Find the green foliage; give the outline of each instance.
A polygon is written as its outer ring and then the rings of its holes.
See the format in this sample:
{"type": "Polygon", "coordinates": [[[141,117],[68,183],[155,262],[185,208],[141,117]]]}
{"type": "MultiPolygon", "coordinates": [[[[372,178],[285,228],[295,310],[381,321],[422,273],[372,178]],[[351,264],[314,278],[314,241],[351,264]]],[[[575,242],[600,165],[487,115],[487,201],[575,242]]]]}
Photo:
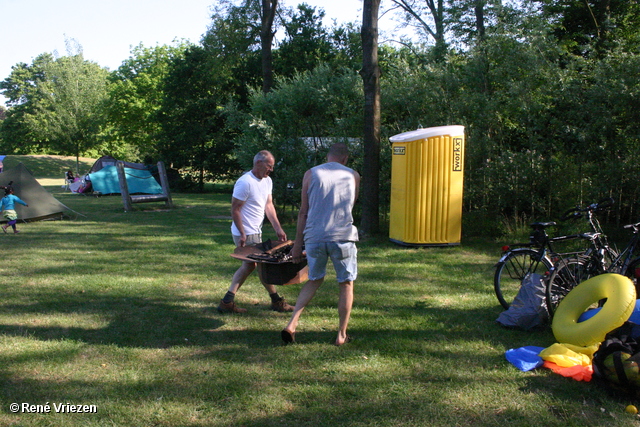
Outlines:
{"type": "Polygon", "coordinates": [[[585,57],[603,57],[609,52],[621,46],[633,50],[638,47],[639,38],[637,29],[640,24],[640,5],[637,1],[619,0],[587,0],[583,1],[565,0],[534,0],[534,3],[540,3],[543,15],[551,22],[554,36],[558,39],[559,44],[565,48],[568,53],[585,57]]]}
{"type": "Polygon", "coordinates": [[[202,47],[192,46],[185,52],[184,57],[175,60],[166,80],[165,91],[161,113],[162,136],[158,145],[159,157],[175,168],[189,170],[193,181],[197,183],[200,190],[204,188],[205,181],[224,179],[231,171],[235,170],[235,161],[231,155],[233,146],[230,140],[229,131],[226,126],[223,104],[227,95],[220,87],[220,78],[225,79],[216,72],[217,64],[223,62],[225,58],[211,58],[202,47]]]}
{"type": "Polygon", "coordinates": [[[39,85],[45,81],[44,67],[54,60],[52,54],[42,54],[35,58],[31,65],[20,63],[12,67],[11,75],[0,83],[0,89],[8,100],[7,104],[10,108],[0,126],[0,140],[3,152],[11,152],[16,154],[33,152],[43,148],[45,142],[37,140],[33,130],[27,124],[28,116],[35,112],[39,97],[38,92],[39,85]]]}
{"type": "Polygon", "coordinates": [[[73,155],[77,157],[100,144],[100,131],[105,121],[104,115],[107,99],[106,81],[107,71],[94,63],[84,60],[80,53],[72,56],[62,57],[46,65],[44,71],[46,79],[38,88],[38,100],[35,111],[27,115],[26,123],[32,130],[37,139],[49,141],[49,149],[53,154],[73,155]]]}
{"type": "Polygon", "coordinates": [[[429,127],[449,124],[453,114],[451,110],[453,103],[451,97],[454,93],[451,87],[451,80],[455,74],[452,69],[453,65],[443,65],[421,62],[407,48],[395,52],[384,48],[381,58],[384,77],[381,81],[381,105],[383,132],[388,136],[422,127],[429,127]]]}
{"type": "Polygon", "coordinates": [[[303,3],[298,5],[297,12],[284,22],[285,37],[280,43],[276,51],[275,64],[276,72],[281,76],[292,77],[296,72],[310,71],[320,64],[329,60],[332,48],[329,38],[328,30],[321,24],[325,14],[322,9],[316,14],[316,9],[303,3]]]}
{"type": "Polygon", "coordinates": [[[304,71],[310,71],[318,66],[326,64],[333,68],[338,70],[345,67],[357,71],[362,67],[362,50],[359,23],[334,24],[328,28],[321,23],[325,16],[324,8],[317,9],[302,2],[295,10],[285,9],[286,13],[282,20],[282,24],[285,34],[274,52],[274,69],[279,78],[290,78],[304,71]]]}
{"type": "Polygon", "coordinates": [[[223,102],[228,98],[237,99],[241,104],[246,105],[249,89],[253,87],[259,87],[261,82],[260,28],[261,30],[260,7],[259,2],[252,0],[243,0],[239,6],[234,5],[232,1],[221,1],[219,9],[212,17],[212,22],[207,32],[202,39],[202,47],[211,61],[210,65],[215,76],[216,86],[209,88],[225,94],[223,102]]]}
{"type": "Polygon", "coordinates": [[[68,55],[56,58],[48,54],[37,56],[32,65],[20,64],[13,67],[11,75],[0,84],[0,88],[9,100],[10,109],[0,129],[3,144],[2,148],[8,152],[19,153],[45,151],[49,153],[80,156],[99,146],[103,142],[101,132],[104,127],[107,98],[107,71],[94,63],[84,60],[79,45],[72,46],[73,40],[67,40],[68,55]]]}
{"type": "Polygon", "coordinates": [[[265,95],[256,90],[250,98],[251,114],[246,116],[246,126],[235,141],[237,156],[243,166],[248,169],[255,153],[262,149],[269,149],[276,158],[276,166],[274,174],[274,189],[277,200],[295,203],[299,197],[299,191],[291,192],[291,187],[299,189],[303,174],[308,168],[324,161],[327,147],[335,142],[346,141],[354,145],[354,158],[361,161],[361,156],[358,139],[362,121],[361,88],[357,74],[345,68],[337,72],[326,65],[322,65],[309,72],[300,73],[289,79],[279,79],[274,90],[265,95]]]}
{"type": "Polygon", "coordinates": [[[187,43],[177,43],[173,46],[164,45],[150,48],[140,45],[131,50],[131,56],[115,71],[110,76],[109,96],[110,100],[109,109],[109,121],[112,125],[111,138],[117,141],[122,145],[130,145],[136,148],[137,160],[150,159],[158,159],[158,155],[156,143],[162,131],[159,114],[164,98],[164,87],[172,62],[183,56],[187,47],[187,43]]]}

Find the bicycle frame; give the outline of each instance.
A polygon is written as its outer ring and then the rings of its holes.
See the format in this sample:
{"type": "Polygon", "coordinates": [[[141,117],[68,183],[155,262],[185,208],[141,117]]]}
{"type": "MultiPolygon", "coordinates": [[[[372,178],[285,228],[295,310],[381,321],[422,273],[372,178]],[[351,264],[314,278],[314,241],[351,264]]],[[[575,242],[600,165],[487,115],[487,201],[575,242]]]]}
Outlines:
{"type": "Polygon", "coordinates": [[[640,246],[640,222],[635,224],[630,224],[623,227],[626,229],[632,229],[633,234],[627,245],[619,255],[613,260],[611,264],[606,270],[607,272],[612,273],[625,274],[627,269],[631,263],[634,255],[640,246]]]}
{"type": "Polygon", "coordinates": [[[503,254],[498,262],[502,262],[508,254],[509,252],[518,248],[529,248],[539,253],[539,261],[546,257],[552,265],[554,256],[567,255],[570,253],[562,254],[554,250],[554,243],[582,238],[584,238],[583,234],[568,235],[564,236],[550,237],[546,231],[546,228],[557,224],[554,222],[537,222],[530,224],[532,231],[529,243],[518,243],[502,247],[503,254]]]}
{"type": "Polygon", "coordinates": [[[561,241],[579,238],[579,235],[563,236],[549,238],[545,228],[557,224],[553,222],[531,224],[532,229],[529,242],[512,245],[518,247],[504,246],[502,255],[495,267],[494,282],[494,290],[499,302],[507,310],[519,291],[523,278],[533,273],[540,274],[546,281],[553,270],[554,263],[563,255],[556,252],[554,244],[561,241]]]}

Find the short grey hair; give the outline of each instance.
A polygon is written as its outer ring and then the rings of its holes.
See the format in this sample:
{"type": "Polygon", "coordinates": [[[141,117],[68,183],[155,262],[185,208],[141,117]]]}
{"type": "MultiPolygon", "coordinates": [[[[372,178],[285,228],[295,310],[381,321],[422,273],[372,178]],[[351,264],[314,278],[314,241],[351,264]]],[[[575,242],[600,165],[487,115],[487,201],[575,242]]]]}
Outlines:
{"type": "Polygon", "coordinates": [[[275,160],[274,156],[267,150],[262,150],[255,155],[253,160],[254,166],[257,162],[261,161],[265,161],[270,158],[274,158],[274,160],[275,160]]]}

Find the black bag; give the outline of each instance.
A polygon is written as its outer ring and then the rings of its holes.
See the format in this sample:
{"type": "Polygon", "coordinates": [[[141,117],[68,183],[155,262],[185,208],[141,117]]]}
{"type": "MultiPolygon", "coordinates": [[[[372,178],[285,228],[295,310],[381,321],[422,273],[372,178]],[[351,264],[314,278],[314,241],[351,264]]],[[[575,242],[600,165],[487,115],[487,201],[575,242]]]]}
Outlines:
{"type": "Polygon", "coordinates": [[[640,325],[630,322],[625,322],[622,326],[609,333],[601,344],[599,348],[595,353],[593,359],[593,369],[596,376],[620,391],[637,394],[640,392],[640,325]]]}

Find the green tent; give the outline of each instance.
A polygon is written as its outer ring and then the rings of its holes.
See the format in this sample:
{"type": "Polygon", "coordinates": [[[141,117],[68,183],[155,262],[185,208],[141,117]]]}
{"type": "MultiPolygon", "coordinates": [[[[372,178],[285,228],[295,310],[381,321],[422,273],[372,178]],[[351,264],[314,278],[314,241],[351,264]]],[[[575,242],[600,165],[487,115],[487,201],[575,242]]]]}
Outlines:
{"type": "MultiPolygon", "coordinates": [[[[14,194],[19,197],[29,205],[29,208],[16,203],[15,207],[19,221],[34,221],[48,219],[62,219],[64,212],[70,209],[55,198],[43,187],[37,181],[26,167],[21,163],[14,167],[4,169],[0,176],[0,186],[6,186],[12,182],[12,186],[14,190],[14,194]]],[[[4,197],[4,191],[2,190],[0,197],[4,197]]],[[[0,218],[1,222],[6,222],[5,218],[0,218]]]]}

